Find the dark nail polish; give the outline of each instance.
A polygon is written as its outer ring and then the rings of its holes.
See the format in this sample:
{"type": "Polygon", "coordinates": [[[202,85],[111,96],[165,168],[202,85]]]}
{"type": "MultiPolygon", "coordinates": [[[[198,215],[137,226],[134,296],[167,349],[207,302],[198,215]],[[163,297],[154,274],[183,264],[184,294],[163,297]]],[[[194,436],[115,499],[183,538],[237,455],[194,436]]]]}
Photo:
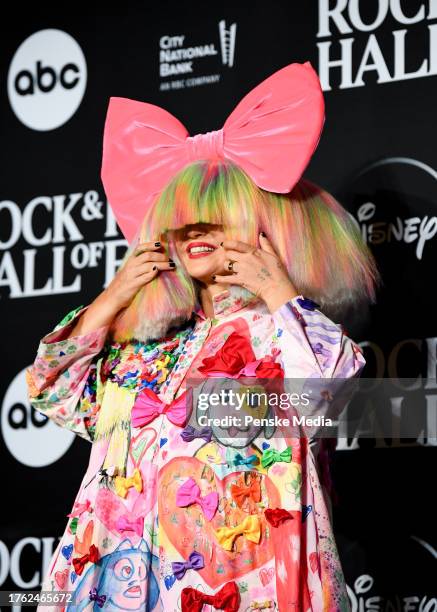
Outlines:
{"type": "Polygon", "coordinates": [[[153,266],[152,271],[153,269],[153,271],[157,269],[157,266],[153,266]]]}
{"type": "Polygon", "coordinates": [[[220,244],[220,246],[223,246],[223,240],[220,244]]]}
{"type": "Polygon", "coordinates": [[[174,262],[170,262],[170,267],[174,268],[176,265],[174,262]]]}
{"type": "Polygon", "coordinates": [[[155,246],[157,247],[161,245],[161,242],[159,241],[157,242],[155,242],[155,246]]]}
{"type": "Polygon", "coordinates": [[[213,275],[212,278],[214,281],[216,279],[216,275],[213,275]]]}
{"type": "Polygon", "coordinates": [[[266,236],[265,232],[262,231],[260,232],[261,236],[266,237],[266,236]]]}

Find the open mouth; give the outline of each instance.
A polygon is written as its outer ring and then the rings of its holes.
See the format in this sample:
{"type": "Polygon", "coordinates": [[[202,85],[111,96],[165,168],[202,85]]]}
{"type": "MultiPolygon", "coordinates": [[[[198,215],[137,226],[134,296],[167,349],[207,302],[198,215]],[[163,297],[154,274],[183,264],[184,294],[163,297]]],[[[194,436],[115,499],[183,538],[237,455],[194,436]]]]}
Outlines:
{"type": "Polygon", "coordinates": [[[203,242],[190,242],[185,250],[190,258],[195,258],[204,257],[209,255],[216,250],[215,246],[209,243],[203,242]]]}
{"type": "Polygon", "coordinates": [[[140,586],[137,585],[129,587],[125,592],[125,595],[128,597],[139,597],[141,594],[141,590],[140,586]]]}

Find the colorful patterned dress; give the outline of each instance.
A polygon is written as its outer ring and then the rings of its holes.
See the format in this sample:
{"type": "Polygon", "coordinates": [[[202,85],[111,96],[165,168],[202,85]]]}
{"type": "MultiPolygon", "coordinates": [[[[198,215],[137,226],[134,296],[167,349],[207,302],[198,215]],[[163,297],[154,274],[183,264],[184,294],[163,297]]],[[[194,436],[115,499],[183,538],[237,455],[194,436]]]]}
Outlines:
{"type": "Polygon", "coordinates": [[[195,379],[208,383],[221,376],[238,383],[240,378],[249,375],[278,382],[287,379],[330,379],[358,377],[365,363],[361,349],[309,299],[297,296],[270,314],[264,302],[234,284],[213,299],[214,318],[206,318],[199,305],[186,325],[160,341],[116,343],[109,338],[107,325],[87,334],[64,339],[87,306],[73,309],[52,331],[41,339],[34,364],[27,371],[29,400],[36,410],[92,443],[89,465],[70,512],[66,529],[52,557],[41,590],[72,592],[73,602],[65,605],[41,606],[41,610],[130,610],[180,612],[223,610],[230,612],[253,610],[305,611],[349,611],[346,589],[332,529],[326,495],[321,481],[312,439],[277,434],[274,427],[263,426],[249,433],[246,445],[232,444],[237,437],[229,428],[227,439],[214,425],[198,426],[187,411],[188,380],[195,379]]]}

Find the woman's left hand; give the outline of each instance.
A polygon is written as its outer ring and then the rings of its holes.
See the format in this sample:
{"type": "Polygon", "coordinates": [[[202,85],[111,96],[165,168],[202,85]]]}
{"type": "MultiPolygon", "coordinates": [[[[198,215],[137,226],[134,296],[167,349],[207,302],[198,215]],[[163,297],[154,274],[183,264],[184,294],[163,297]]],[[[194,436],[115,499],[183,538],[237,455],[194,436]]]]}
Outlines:
{"type": "Polygon", "coordinates": [[[260,247],[258,248],[243,242],[235,240],[225,240],[221,245],[225,251],[226,257],[224,269],[232,272],[232,274],[220,275],[214,274],[213,278],[217,283],[241,285],[265,301],[271,313],[293,297],[299,295],[289,277],[286,269],[276,253],[267,237],[261,233],[259,239],[260,247]],[[233,262],[231,269],[228,265],[233,262]]]}

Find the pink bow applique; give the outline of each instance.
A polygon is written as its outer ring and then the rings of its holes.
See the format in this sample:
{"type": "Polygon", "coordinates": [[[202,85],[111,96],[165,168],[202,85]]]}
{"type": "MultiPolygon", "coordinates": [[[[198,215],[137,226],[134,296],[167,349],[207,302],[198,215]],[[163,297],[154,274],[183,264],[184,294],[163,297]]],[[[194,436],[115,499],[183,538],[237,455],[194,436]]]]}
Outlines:
{"type": "Polygon", "coordinates": [[[192,388],[188,389],[177,398],[168,404],[164,403],[152,390],[146,387],[138,394],[131,412],[131,419],[133,427],[141,427],[146,425],[162,414],[166,415],[169,421],[178,426],[184,427],[190,416],[192,407],[192,388]]]}
{"type": "Polygon", "coordinates": [[[127,515],[123,515],[118,517],[116,521],[116,527],[119,532],[132,531],[136,533],[140,536],[143,536],[144,518],[139,516],[131,520],[127,515]]]}
{"type": "Polygon", "coordinates": [[[319,77],[309,61],[302,63],[292,63],[277,71],[254,88],[240,101],[219,130],[190,136],[184,125],[170,113],[156,105],[121,97],[110,97],[104,128],[101,178],[109,201],[118,224],[126,239],[131,242],[146,212],[153,204],[156,198],[177,172],[192,162],[217,158],[235,163],[249,175],[256,185],[265,190],[280,193],[288,193],[299,180],[319,142],[325,119],[325,105],[319,77]]]}
{"type": "Polygon", "coordinates": [[[197,503],[201,506],[203,513],[208,521],[211,521],[217,511],[219,497],[217,492],[212,492],[201,498],[199,487],[193,478],[189,478],[184,484],[179,487],[176,494],[176,503],[178,507],[185,507],[195,503],[197,503]]]}

